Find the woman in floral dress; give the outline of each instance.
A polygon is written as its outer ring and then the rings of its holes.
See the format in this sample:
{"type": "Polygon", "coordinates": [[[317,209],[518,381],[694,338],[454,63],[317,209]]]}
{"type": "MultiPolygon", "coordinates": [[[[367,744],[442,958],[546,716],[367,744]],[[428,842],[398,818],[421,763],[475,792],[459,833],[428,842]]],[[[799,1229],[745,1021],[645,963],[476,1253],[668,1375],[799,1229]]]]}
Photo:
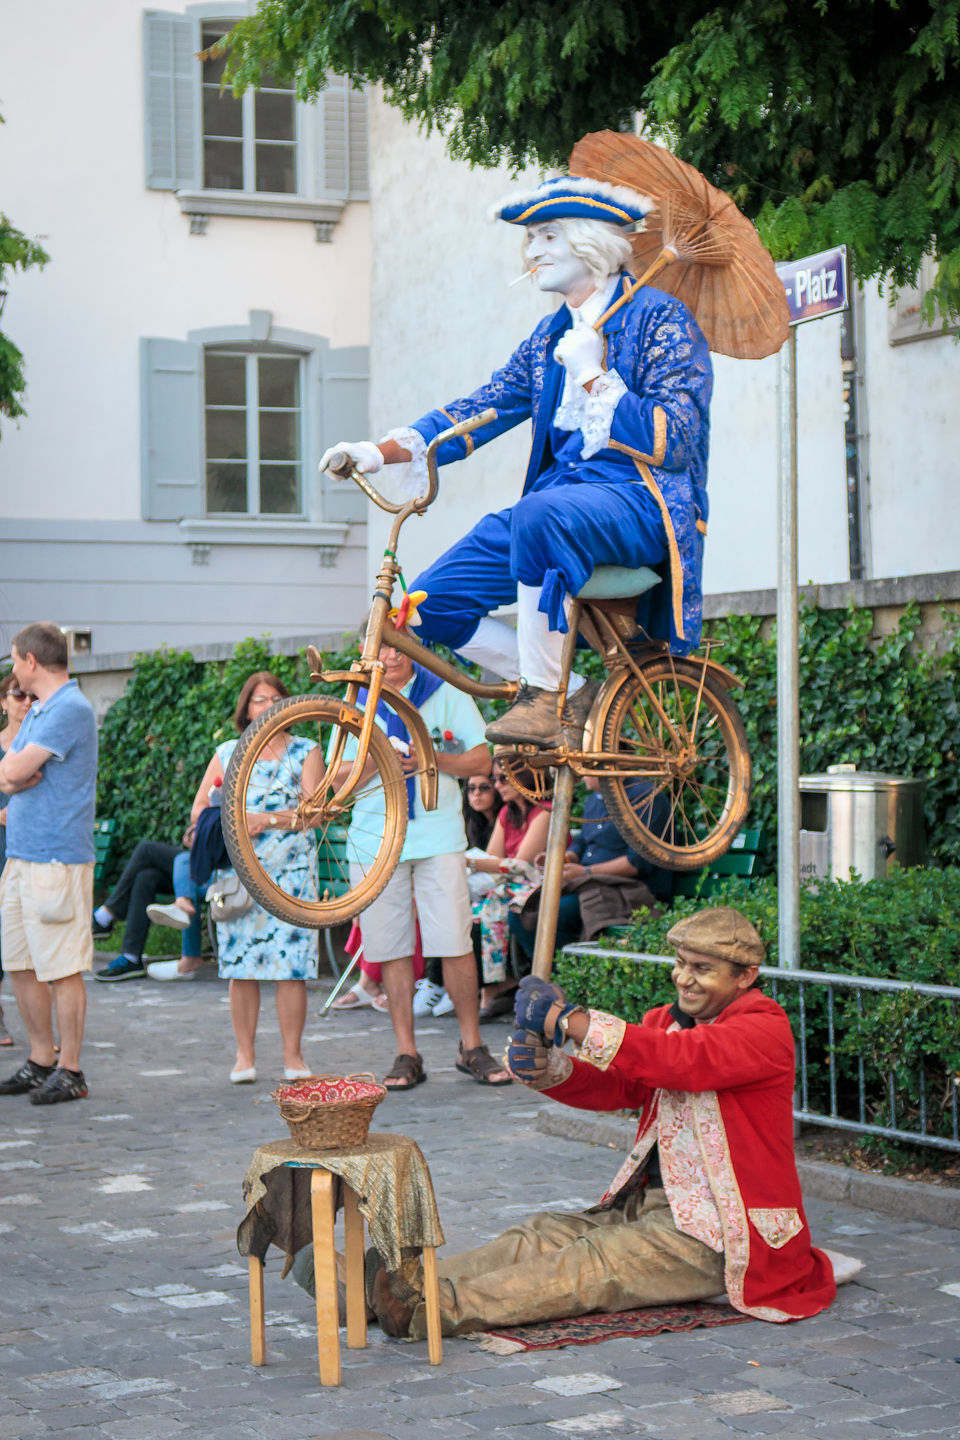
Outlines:
{"type": "MultiPolygon", "coordinates": [[[[275,982],[277,1013],[283,1049],[284,1076],[288,1079],[311,1073],[302,1058],[301,1046],[307,1003],[305,980],[317,977],[318,943],[317,932],[290,926],[254,903],[240,918],[218,924],[218,960],[220,977],[230,980],[230,1007],[237,1043],[236,1063],[229,1076],[232,1083],[252,1083],[256,1078],[255,1040],[260,1004],[260,983],[275,982]]],[[[322,754],[315,743],[283,732],[274,739],[255,766],[247,792],[247,827],[264,867],[290,893],[312,898],[317,894],[316,861],[311,840],[298,828],[296,806],[304,787],[318,784],[322,775],[322,754]]],[[[260,671],[248,678],[238,699],[234,722],[239,733],[274,702],[290,694],[281,680],[270,672],[260,671]]],[[[218,788],[237,741],[233,738],[218,745],[201,782],[193,805],[192,818],[195,822],[218,788]]],[[[217,879],[234,872],[219,871],[217,879]]]]}

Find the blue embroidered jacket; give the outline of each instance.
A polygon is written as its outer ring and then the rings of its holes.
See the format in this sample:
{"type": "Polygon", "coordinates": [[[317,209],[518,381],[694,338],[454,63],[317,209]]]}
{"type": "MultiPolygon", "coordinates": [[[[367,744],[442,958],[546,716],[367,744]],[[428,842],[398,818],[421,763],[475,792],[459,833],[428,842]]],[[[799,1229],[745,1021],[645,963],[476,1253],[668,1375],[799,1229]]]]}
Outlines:
{"type": "MultiPolygon", "coordinates": [[[[689,309],[676,298],[650,287],[645,287],[603,325],[606,369],[615,369],[629,390],[616,406],[609,445],[583,464],[583,469],[602,481],[645,484],[658,503],[664,522],[670,558],[669,583],[650,592],[653,611],[643,618],[649,633],[670,638],[671,649],[684,655],[699,643],[702,619],[702,557],[708,510],[706,487],[712,369],[707,344],[689,309]]],[[[554,462],[548,437],[562,393],[564,370],[552,357],[557,341],[572,323],[566,305],[543,320],[490,380],[470,395],[432,411],[413,423],[427,443],[451,425],[493,406],[498,419],[467,436],[446,442],[437,453],[441,464],[464,458],[474,449],[532,417],[533,439],[524,486],[524,494],[554,462]]],[[[622,277],[613,299],[623,294],[622,277]]]]}

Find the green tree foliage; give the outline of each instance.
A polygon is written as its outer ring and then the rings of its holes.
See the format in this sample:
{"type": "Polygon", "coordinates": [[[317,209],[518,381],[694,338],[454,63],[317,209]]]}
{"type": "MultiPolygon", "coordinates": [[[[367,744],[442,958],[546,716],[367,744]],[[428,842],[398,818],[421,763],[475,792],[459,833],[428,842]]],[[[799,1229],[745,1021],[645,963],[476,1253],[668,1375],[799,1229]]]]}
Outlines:
{"type": "Polygon", "coordinates": [[[859,277],[888,277],[896,285],[914,281],[923,253],[933,252],[940,261],[937,301],[947,316],[960,312],[960,0],[733,0],[713,4],[684,0],[667,7],[624,0],[363,0],[262,0],[256,12],[233,31],[228,76],[239,89],[257,83],[266,69],[296,80],[302,99],[318,95],[329,69],[383,85],[386,98],[412,120],[444,131],[451,154],[478,164],[563,164],[574,141],[592,130],[630,128],[635,111],[642,111],[649,131],[730,193],[758,225],[775,258],[786,259],[841,242],[849,244],[859,277]]]}
{"type": "MultiPolygon", "coordinates": [[[[24,271],[33,266],[44,266],[50,257],[36,241],[31,240],[14,226],[4,214],[0,212],[0,291],[6,291],[5,271],[24,271]]],[[[16,345],[0,331],[0,415],[14,420],[26,413],[20,400],[26,385],[23,367],[23,355],[16,345]]]]}

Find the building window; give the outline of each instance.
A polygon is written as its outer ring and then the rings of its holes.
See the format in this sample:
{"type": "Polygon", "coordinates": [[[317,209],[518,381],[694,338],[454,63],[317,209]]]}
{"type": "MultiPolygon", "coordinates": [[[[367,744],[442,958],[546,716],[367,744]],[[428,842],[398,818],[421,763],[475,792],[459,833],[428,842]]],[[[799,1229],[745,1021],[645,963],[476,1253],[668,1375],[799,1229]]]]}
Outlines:
{"type": "Polygon", "coordinates": [[[915,286],[905,286],[896,294],[888,312],[888,341],[891,346],[957,333],[960,326],[955,320],[945,326],[938,310],[935,321],[931,324],[922,318],[921,307],[925,297],[936,281],[938,270],[937,262],[928,255],[923,258],[915,286]]]}
{"type": "MultiPolygon", "coordinates": [[[[202,71],[203,131],[203,184],[205,188],[265,193],[296,194],[298,189],[297,174],[296,102],[293,88],[266,76],[262,87],[238,97],[221,88],[225,57],[205,58],[202,71]]],[[[202,49],[207,52],[233,27],[230,22],[206,22],[202,28],[202,49]]]]}
{"type": "Polygon", "coordinates": [[[205,461],[206,514],[295,515],[302,513],[301,486],[301,360],[295,357],[206,349],[204,367],[205,461]]]}

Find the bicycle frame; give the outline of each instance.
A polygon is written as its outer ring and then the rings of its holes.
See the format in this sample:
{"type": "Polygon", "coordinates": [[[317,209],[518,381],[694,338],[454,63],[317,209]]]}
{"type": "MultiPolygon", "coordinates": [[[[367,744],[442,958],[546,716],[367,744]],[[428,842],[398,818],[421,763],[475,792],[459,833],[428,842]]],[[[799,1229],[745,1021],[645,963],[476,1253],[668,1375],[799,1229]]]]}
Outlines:
{"type": "MultiPolygon", "coordinates": [[[[438,773],[432,740],[417,712],[399,692],[384,684],[384,667],[378,656],[382,645],[388,644],[458,688],[478,698],[512,698],[518,689],[515,682],[492,685],[477,682],[405,633],[394,628],[388,618],[394,587],[402,571],[396,557],[400,529],[412,514],[423,514],[437,496],[439,485],[436,451],[448,440],[464,435],[497,418],[497,412],[491,408],[451,427],[432,439],[427,449],[428,488],[426,494],[399,504],[389,501],[355,467],[348,456],[333,456],[329,467],[333,473],[353,480],[374,504],[395,516],[377,577],[361,655],[348,672],[320,671],[317,651],[307,652],[312,666],[316,655],[316,673],[312,678],[345,685],[344,705],[355,708],[361,688],[368,689],[357,753],[347,777],[327,804],[330,811],[341,810],[362,780],[379,701],[383,698],[405,720],[422,763],[421,792],[425,809],[435,809],[438,773]]],[[[336,773],[341,768],[346,737],[341,731],[328,762],[328,772],[336,773]]]]}
{"type": "MultiPolygon", "coordinates": [[[[588,717],[581,748],[547,751],[531,746],[516,747],[524,762],[555,769],[554,800],[546,851],[533,969],[538,976],[550,976],[569,820],[576,777],[616,775],[669,783],[679,762],[667,760],[664,744],[645,755],[610,753],[597,748],[623,670],[631,670],[681,765],[696,755],[690,726],[681,735],[644,673],[644,660],[669,653],[669,646],[649,642],[635,655],[637,628],[632,619],[630,601],[582,601],[574,598],[562,652],[558,714],[562,714],[580,632],[602,656],[609,676],[588,717]]],[[[433,743],[420,715],[400,692],[386,684],[379,654],[384,643],[475,699],[514,699],[517,682],[487,683],[478,681],[434,653],[404,629],[398,630],[388,619],[395,583],[401,572],[396,556],[400,529],[412,514],[423,514],[438,494],[437,449],[448,440],[465,434],[497,418],[493,409],[443,431],[427,446],[428,493],[400,504],[389,501],[354,466],[348,455],[334,455],[329,467],[334,474],[353,480],[375,505],[394,516],[376,583],[361,655],[348,671],[323,671],[318,651],[308,648],[312,680],[345,685],[344,711],[356,716],[360,690],[367,689],[356,755],[345,780],[322,807],[331,815],[342,809],[363,779],[378,702],[382,699],[405,721],[421,763],[421,793],[425,809],[436,807],[438,771],[433,743]]],[[[711,659],[708,654],[700,660],[702,674],[691,723],[695,734],[707,670],[728,690],[741,682],[711,659]]],[[[341,730],[328,761],[327,775],[340,773],[347,736],[341,730]]]]}

